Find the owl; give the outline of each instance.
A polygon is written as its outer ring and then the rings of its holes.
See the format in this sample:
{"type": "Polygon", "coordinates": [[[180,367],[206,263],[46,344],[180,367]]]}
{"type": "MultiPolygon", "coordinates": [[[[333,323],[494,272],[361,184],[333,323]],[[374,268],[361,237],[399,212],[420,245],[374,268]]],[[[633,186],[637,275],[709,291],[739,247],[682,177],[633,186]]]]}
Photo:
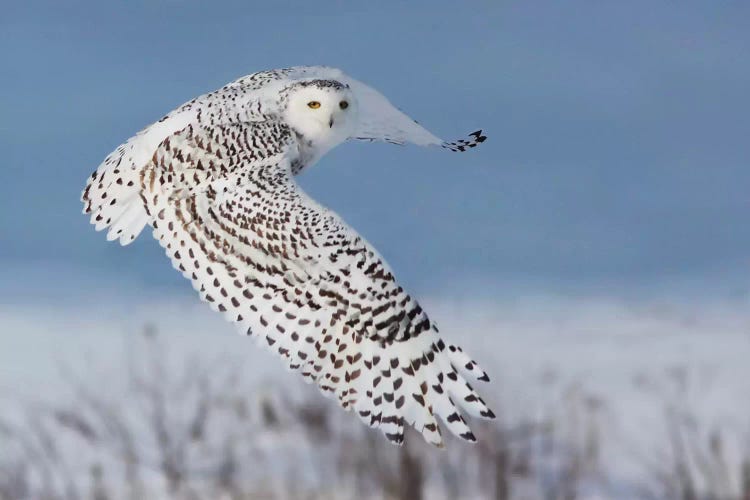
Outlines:
{"type": "Polygon", "coordinates": [[[295,176],[321,159],[328,151],[349,139],[440,147],[453,151],[467,151],[486,140],[481,130],[453,143],[442,141],[392,105],[381,93],[332,67],[305,66],[254,73],[187,102],[134,136],[111,153],[90,177],[82,195],[83,207],[97,230],[107,230],[107,239],[129,244],[149,225],[175,268],[190,281],[202,300],[245,334],[278,355],[290,370],[295,371],[397,445],[403,442],[405,425],[412,426],[434,445],[443,446],[442,426],[466,441],[476,441],[463,414],[490,419],[495,417],[469,381],[490,381],[486,373],[462,349],[444,338],[417,300],[402,287],[381,254],[338,215],[312,199],[295,183],[295,176]]]}

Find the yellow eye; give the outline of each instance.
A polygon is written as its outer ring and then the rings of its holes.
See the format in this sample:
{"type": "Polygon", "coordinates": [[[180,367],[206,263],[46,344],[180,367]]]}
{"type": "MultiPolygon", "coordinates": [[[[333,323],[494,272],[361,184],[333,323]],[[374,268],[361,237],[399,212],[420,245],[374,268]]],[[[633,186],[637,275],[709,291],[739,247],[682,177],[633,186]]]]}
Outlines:
{"type": "Polygon", "coordinates": [[[341,101],[339,104],[340,108],[343,110],[348,108],[349,104],[347,101],[341,101]]]}
{"type": "Polygon", "coordinates": [[[316,101],[311,101],[307,103],[308,107],[312,109],[316,109],[320,108],[321,105],[320,102],[316,101]]]}

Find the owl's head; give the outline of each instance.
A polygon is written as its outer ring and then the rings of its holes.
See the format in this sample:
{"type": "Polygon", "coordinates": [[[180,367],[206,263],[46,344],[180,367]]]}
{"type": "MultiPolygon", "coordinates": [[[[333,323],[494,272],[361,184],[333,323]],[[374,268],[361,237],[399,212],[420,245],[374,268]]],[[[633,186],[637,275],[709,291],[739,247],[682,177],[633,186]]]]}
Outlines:
{"type": "Polygon", "coordinates": [[[283,101],[282,119],[293,129],[318,148],[329,149],[349,138],[354,128],[357,110],[357,103],[349,86],[334,80],[308,80],[297,82],[286,88],[283,93],[283,101]]]}

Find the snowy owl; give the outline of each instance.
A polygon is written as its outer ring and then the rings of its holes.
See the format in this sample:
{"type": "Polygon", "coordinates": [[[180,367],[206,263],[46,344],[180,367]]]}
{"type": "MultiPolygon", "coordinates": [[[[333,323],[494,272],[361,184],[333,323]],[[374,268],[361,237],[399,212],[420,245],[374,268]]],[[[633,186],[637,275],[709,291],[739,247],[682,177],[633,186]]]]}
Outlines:
{"type": "Polygon", "coordinates": [[[382,94],[334,68],[315,66],[265,71],[246,76],[182,105],[114,150],[90,177],[81,198],[96,230],[108,229],[107,238],[128,245],[148,224],[174,265],[191,282],[204,301],[247,334],[280,356],[285,363],[372,427],[379,428],[391,443],[402,444],[405,424],[414,426],[428,442],[442,447],[443,441],[437,416],[452,433],[468,441],[476,441],[461,412],[489,419],[496,417],[466,380],[489,381],[488,376],[462,349],[443,340],[423,309],[400,285],[377,250],[334,213],[307,196],[293,179],[338,144],[351,139],[438,146],[454,151],[464,151],[486,140],[480,130],[457,142],[444,142],[393,106],[382,94]]]}

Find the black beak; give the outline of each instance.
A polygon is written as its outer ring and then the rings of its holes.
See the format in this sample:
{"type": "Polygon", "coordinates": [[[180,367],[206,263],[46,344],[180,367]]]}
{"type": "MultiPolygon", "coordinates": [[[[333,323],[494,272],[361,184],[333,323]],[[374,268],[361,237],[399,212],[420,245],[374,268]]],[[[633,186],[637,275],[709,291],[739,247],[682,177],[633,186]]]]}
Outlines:
{"type": "Polygon", "coordinates": [[[333,128],[332,127],[334,123],[333,117],[332,116],[329,120],[329,128],[333,128]]]}

